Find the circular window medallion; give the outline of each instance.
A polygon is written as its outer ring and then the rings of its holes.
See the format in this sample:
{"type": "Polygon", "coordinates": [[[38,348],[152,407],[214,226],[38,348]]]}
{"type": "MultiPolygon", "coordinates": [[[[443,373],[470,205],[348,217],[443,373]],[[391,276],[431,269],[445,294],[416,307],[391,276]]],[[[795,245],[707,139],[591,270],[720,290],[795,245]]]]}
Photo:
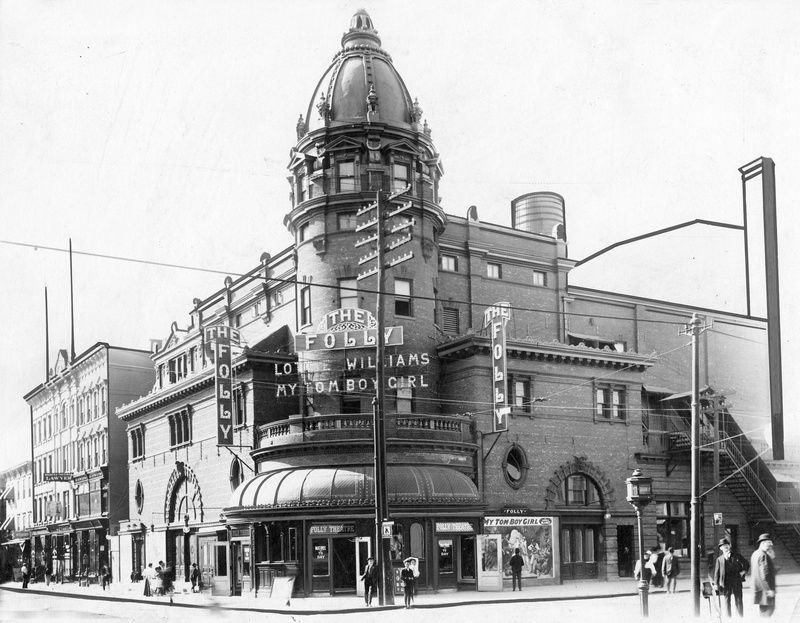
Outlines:
{"type": "Polygon", "coordinates": [[[526,478],[529,466],[525,453],[521,446],[514,444],[509,448],[503,461],[503,469],[506,482],[513,488],[519,488],[523,485],[526,478]]]}
{"type": "Polygon", "coordinates": [[[144,502],[144,495],[143,486],[140,480],[137,480],[135,491],[135,502],[138,515],[142,513],[144,502]]]}

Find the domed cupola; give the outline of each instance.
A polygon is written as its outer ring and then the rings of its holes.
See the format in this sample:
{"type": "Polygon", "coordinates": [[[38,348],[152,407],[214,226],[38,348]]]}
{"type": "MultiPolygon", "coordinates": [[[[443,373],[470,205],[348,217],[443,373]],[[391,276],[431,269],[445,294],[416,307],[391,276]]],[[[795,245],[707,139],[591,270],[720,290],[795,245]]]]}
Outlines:
{"type": "Polygon", "coordinates": [[[394,67],[390,55],[380,47],[381,41],[369,15],[362,8],[352,17],[349,31],[344,34],[341,41],[342,48],[334,57],[331,64],[325,72],[313,94],[305,116],[308,132],[329,125],[365,122],[377,122],[400,125],[408,129],[420,122],[421,109],[415,106],[402,79],[394,67]]]}

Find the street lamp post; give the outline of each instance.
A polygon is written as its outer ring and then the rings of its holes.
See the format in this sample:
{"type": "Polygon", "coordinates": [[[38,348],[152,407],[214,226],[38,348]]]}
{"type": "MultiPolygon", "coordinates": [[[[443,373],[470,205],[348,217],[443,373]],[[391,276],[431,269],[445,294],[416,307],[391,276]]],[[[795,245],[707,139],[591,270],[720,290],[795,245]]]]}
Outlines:
{"type": "Polygon", "coordinates": [[[652,500],[652,478],[643,476],[641,470],[636,468],[631,477],[626,480],[627,494],[626,499],[635,509],[637,518],[639,561],[639,570],[640,575],[638,585],[642,617],[648,617],[648,583],[645,578],[644,539],[642,524],[642,511],[652,500]]]}

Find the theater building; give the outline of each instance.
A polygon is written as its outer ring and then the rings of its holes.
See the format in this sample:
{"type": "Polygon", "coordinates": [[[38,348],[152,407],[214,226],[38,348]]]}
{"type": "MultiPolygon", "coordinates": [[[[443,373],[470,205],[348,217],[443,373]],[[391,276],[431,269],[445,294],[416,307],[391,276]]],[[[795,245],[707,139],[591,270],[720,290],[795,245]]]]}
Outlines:
{"type": "Polygon", "coordinates": [[[95,581],[101,566],[108,563],[112,569],[117,562],[110,555],[110,543],[122,518],[127,517],[127,495],[128,487],[127,448],[124,426],[113,414],[116,407],[149,390],[153,382],[153,372],[148,351],[122,348],[99,342],[73,358],[64,350],[59,351],[54,368],[45,381],[24,396],[30,407],[32,431],[32,490],[33,506],[29,563],[51,567],[59,578],[95,581]]]}
{"type": "Polygon", "coordinates": [[[188,561],[201,561],[206,589],[223,593],[268,595],[277,577],[291,577],[295,594],[356,595],[359,570],[375,547],[372,406],[375,389],[376,280],[370,240],[377,211],[368,207],[381,190],[382,213],[394,228],[385,287],[387,492],[391,519],[391,559],[396,570],[408,555],[419,559],[419,590],[502,590],[510,585],[508,558],[517,546],[525,559],[524,585],[632,576],[635,553],[635,515],[625,499],[625,480],[638,467],[654,478],[655,501],[645,511],[645,543],[688,555],[690,338],[680,333],[695,312],[715,327],[701,337],[704,523],[707,546],[724,533],[743,551],[760,531],[776,531],[780,548],[796,539],[796,509],[777,504],[776,487],[757,440],[745,434],[768,423],[764,320],[571,285],[564,201],[556,192],[527,193],[511,202],[512,227],[483,222],[473,208],[465,218],[444,213],[438,193],[443,168],[421,108],[397,72],[366,11],[356,12],[331,63],[323,72],[297,125],[297,141],[290,154],[291,205],[284,221],[295,243],[210,297],[196,300],[187,330],[174,325],[169,339],[153,358],[158,380],[152,392],[118,410],[130,440],[130,521],[120,529],[129,539],[131,568],[162,558],[186,574],[188,561]],[[242,346],[232,357],[238,398],[237,447],[217,446],[214,371],[206,359],[205,328],[225,325],[241,334],[242,346]],[[715,438],[724,485],[714,488],[713,451],[715,438]],[[753,469],[765,488],[754,491],[753,469]]]}

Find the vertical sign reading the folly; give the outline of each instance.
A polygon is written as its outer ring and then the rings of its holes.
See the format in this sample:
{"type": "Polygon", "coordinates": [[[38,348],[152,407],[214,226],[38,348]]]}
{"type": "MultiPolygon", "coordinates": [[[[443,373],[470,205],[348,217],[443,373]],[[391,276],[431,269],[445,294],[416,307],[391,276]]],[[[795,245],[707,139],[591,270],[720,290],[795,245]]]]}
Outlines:
{"type": "Polygon", "coordinates": [[[508,431],[508,415],[510,411],[507,402],[507,369],[506,346],[506,325],[510,317],[510,304],[506,302],[499,302],[486,309],[484,313],[484,327],[490,327],[491,344],[493,412],[493,432],[508,431]]]}
{"type": "Polygon", "coordinates": [[[233,437],[231,359],[231,344],[239,345],[239,332],[235,329],[225,326],[217,326],[204,329],[206,344],[211,345],[215,370],[215,405],[217,413],[217,420],[218,446],[229,446],[234,445],[233,437]]]}

